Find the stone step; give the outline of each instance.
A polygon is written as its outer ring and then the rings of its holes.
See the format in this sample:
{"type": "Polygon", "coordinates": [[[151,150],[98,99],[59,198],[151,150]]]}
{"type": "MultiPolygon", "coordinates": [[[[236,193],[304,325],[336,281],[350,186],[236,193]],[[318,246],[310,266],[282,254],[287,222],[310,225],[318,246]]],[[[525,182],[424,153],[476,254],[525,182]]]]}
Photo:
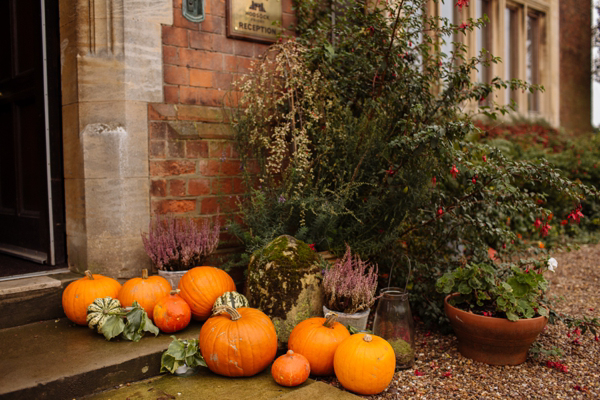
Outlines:
{"type": "MultiPolygon", "coordinates": [[[[81,398],[104,399],[213,399],[217,400],[238,399],[260,400],[267,399],[358,399],[358,397],[322,382],[311,380],[296,388],[284,388],[276,384],[270,374],[270,368],[251,378],[230,378],[218,376],[203,367],[194,375],[183,378],[170,375],[159,375],[161,356],[172,340],[169,334],[160,334],[156,337],[147,334],[138,342],[112,340],[107,342],[104,337],[87,327],[74,325],[66,318],[44,321],[0,330],[0,399],[50,399],[55,400],[81,398]]],[[[186,329],[176,334],[179,339],[198,338],[202,323],[193,321],[186,329]]]]}
{"type": "Polygon", "coordinates": [[[81,275],[70,272],[66,271],[46,275],[23,277],[16,279],[4,279],[0,280],[0,317],[0,329],[14,327],[44,320],[61,318],[65,316],[62,306],[62,294],[66,286],[74,280],[81,278],[81,275]]]}
{"type": "MultiPolygon", "coordinates": [[[[168,334],[161,334],[157,336],[147,334],[138,342],[108,340],[86,326],[76,326],[64,317],[60,319],[43,321],[0,330],[0,344],[0,399],[73,399],[118,386],[122,384],[152,377],[159,374],[161,356],[172,340],[168,334]]],[[[184,330],[177,333],[177,338],[197,338],[201,327],[201,323],[193,322],[184,330]]]]}

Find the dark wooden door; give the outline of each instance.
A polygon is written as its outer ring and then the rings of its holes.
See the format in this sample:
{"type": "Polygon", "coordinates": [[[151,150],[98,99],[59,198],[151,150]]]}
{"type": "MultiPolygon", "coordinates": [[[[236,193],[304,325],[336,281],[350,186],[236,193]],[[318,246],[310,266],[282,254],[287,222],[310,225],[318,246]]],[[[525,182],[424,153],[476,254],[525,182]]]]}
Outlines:
{"type": "MultiPolygon", "coordinates": [[[[50,231],[50,208],[48,198],[48,165],[46,151],[46,111],[44,89],[44,60],[42,28],[42,7],[39,0],[0,0],[0,252],[16,255],[42,263],[50,263],[51,236],[50,231]]],[[[60,97],[49,100],[60,103],[60,97]]]]}

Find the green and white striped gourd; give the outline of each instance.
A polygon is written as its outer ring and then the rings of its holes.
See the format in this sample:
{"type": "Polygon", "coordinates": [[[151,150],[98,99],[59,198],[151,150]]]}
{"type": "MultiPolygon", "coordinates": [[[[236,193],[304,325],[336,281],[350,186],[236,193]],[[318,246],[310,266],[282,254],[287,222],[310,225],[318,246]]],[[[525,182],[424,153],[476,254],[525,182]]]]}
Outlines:
{"type": "Polygon", "coordinates": [[[97,328],[100,331],[108,317],[113,313],[123,312],[122,311],[120,300],[109,297],[95,299],[93,303],[88,306],[86,321],[91,329],[97,328]]]}
{"type": "Polygon", "coordinates": [[[235,291],[231,291],[229,292],[225,292],[222,296],[218,297],[213,306],[213,311],[216,307],[226,305],[235,308],[245,307],[249,307],[249,302],[245,296],[235,291]]]}

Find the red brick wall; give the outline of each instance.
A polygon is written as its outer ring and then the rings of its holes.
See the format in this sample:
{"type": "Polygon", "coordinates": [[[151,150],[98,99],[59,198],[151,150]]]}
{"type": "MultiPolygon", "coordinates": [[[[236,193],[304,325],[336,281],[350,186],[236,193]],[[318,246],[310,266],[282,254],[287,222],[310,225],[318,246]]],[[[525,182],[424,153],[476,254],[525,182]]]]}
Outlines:
{"type": "MultiPolygon", "coordinates": [[[[174,0],[174,26],[163,26],[164,103],[149,104],[149,163],[151,182],[150,196],[152,214],[172,213],[196,216],[214,216],[219,208],[222,214],[235,211],[235,197],[244,192],[239,158],[234,146],[233,135],[229,122],[229,109],[232,105],[232,82],[249,71],[252,61],[267,49],[268,45],[247,41],[226,38],[226,9],[225,0],[206,0],[206,20],[201,23],[191,23],[182,17],[181,0],[174,0]]],[[[293,23],[292,0],[283,0],[284,26],[293,23]]]]}
{"type": "Polygon", "coordinates": [[[570,130],[591,131],[591,42],[592,6],[591,0],[560,0],[560,122],[562,126],[570,130]]]}

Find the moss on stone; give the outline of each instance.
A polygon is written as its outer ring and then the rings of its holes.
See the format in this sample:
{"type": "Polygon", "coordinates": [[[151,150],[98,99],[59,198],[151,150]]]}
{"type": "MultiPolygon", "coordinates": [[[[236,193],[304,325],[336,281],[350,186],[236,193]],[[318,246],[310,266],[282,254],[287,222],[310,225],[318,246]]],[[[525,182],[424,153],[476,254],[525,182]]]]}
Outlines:
{"type": "Polygon", "coordinates": [[[322,278],[317,254],[305,243],[284,234],[253,254],[248,268],[247,287],[247,295],[250,305],[260,309],[272,318],[279,336],[283,341],[287,341],[292,328],[302,320],[318,314],[322,304],[321,282],[322,278]]]}
{"type": "Polygon", "coordinates": [[[414,351],[410,344],[402,339],[398,338],[388,340],[388,341],[394,350],[396,357],[397,362],[397,366],[413,365],[414,357],[414,351]]]}

